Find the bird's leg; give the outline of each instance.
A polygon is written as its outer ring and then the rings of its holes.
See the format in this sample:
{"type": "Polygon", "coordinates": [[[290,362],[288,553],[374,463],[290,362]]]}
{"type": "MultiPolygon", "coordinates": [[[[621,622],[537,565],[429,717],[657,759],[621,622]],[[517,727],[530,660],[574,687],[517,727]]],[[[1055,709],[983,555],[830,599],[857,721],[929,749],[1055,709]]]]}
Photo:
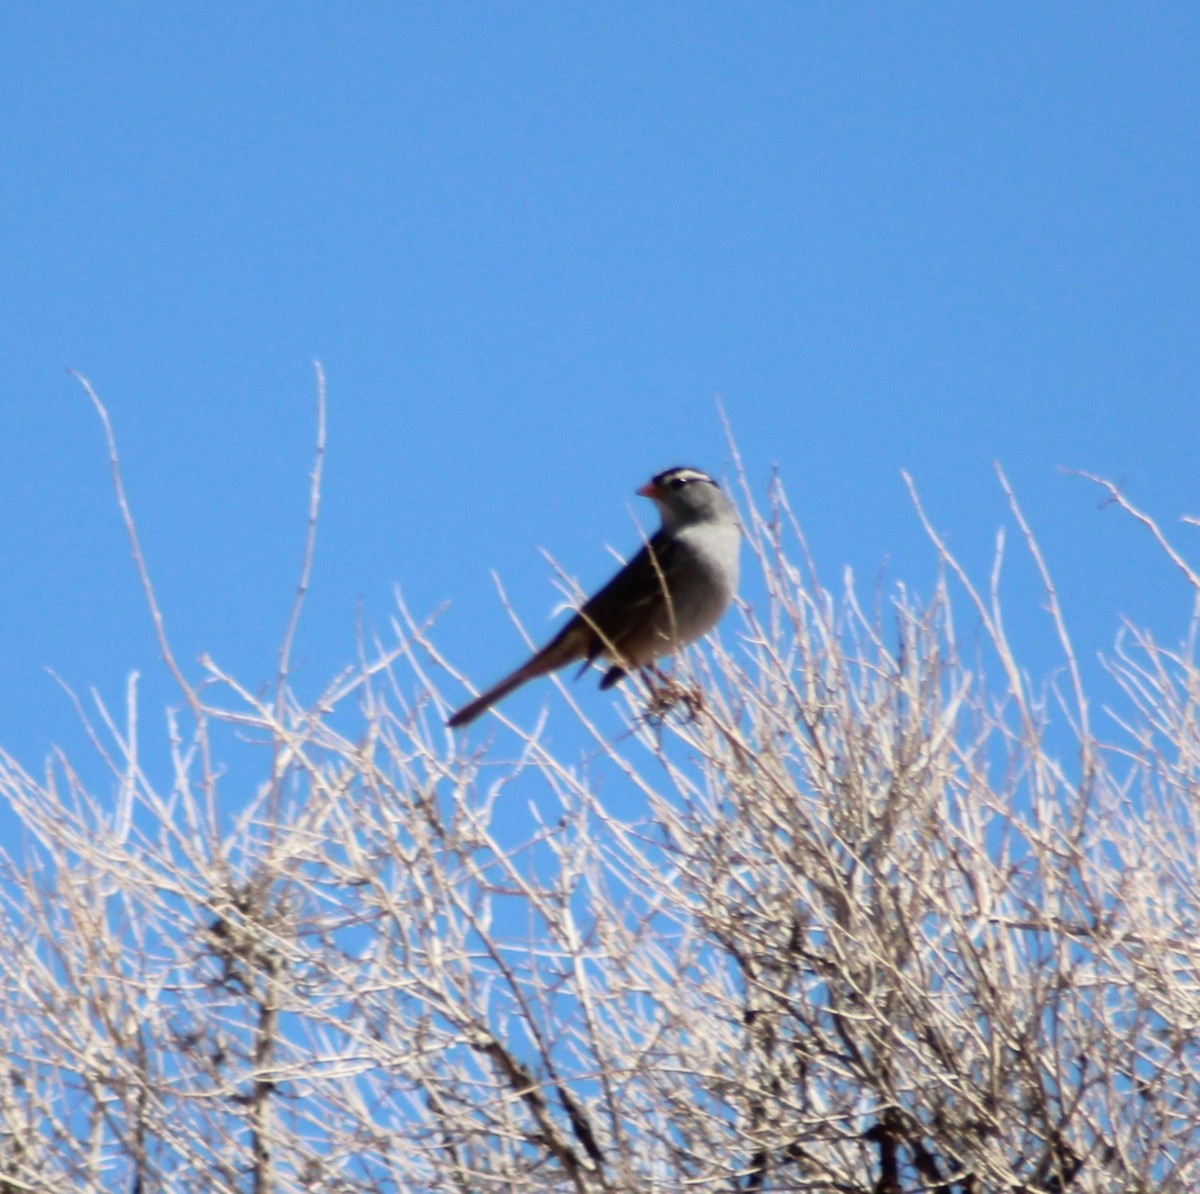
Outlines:
{"type": "Polygon", "coordinates": [[[688,720],[694,720],[704,708],[703,692],[696,686],[687,686],[670,674],[664,672],[653,662],[638,669],[643,681],[647,686],[649,697],[647,716],[654,720],[661,720],[672,708],[681,703],[686,707],[688,720]]]}

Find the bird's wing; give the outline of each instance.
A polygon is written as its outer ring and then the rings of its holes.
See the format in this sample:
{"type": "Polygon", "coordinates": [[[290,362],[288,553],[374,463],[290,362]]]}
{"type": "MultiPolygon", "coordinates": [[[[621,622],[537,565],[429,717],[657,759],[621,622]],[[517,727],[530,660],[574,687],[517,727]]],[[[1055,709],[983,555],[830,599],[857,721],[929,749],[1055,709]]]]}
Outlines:
{"type": "Polygon", "coordinates": [[[668,600],[668,595],[675,591],[675,582],[686,558],[676,538],[665,536],[660,530],[610,581],[585,603],[576,617],[590,631],[586,658],[590,662],[606,650],[619,653],[623,641],[640,630],[668,600]]]}
{"type": "MultiPolygon", "coordinates": [[[[604,652],[619,658],[623,644],[631,635],[637,634],[665,603],[687,558],[676,539],[659,532],[621,569],[569,619],[556,636],[525,663],[453,715],[448,723],[451,727],[464,726],[524,682],[581,659],[586,667],[604,652]]],[[[601,685],[608,688],[624,672],[620,666],[610,669],[601,685]]]]}

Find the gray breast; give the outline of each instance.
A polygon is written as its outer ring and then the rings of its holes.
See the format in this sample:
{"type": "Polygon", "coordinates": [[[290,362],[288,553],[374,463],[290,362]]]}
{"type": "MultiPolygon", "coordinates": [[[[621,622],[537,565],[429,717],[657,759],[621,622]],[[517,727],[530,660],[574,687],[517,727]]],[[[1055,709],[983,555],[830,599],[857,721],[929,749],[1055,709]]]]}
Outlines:
{"type": "Polygon", "coordinates": [[[678,548],[681,552],[678,576],[673,578],[670,608],[661,610],[654,631],[653,655],[658,656],[675,651],[699,638],[714,627],[728,607],[736,591],[739,567],[740,532],[736,524],[708,522],[680,530],[677,535],[678,548]]]}

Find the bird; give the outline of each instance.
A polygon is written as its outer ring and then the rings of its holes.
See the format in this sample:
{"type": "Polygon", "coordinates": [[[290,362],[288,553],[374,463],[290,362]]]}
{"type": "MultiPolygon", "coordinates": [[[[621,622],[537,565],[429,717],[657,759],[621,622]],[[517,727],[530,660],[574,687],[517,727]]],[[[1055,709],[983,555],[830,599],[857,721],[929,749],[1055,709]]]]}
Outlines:
{"type": "Polygon", "coordinates": [[[446,722],[451,728],[464,727],[527,681],[581,661],[580,674],[599,658],[609,663],[599,688],[608,689],[630,671],[650,669],[658,658],[674,653],[712,630],[733,600],[738,582],[740,530],[736,507],[711,476],[696,467],[676,466],[658,473],[636,492],[654,502],[661,519],[661,527],[632,559],[627,563],[567,621],[558,633],[519,667],[456,712],[446,722]]]}

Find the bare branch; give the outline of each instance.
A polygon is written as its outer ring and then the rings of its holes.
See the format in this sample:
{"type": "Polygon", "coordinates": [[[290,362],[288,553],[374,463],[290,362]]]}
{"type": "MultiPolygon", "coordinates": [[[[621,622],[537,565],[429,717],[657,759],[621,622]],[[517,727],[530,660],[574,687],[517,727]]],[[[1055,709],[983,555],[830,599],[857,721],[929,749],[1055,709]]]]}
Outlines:
{"type": "MultiPolygon", "coordinates": [[[[587,713],[602,698],[581,685],[528,726],[501,714],[486,748],[468,751],[441,724],[439,680],[454,675],[435,639],[436,623],[399,603],[389,636],[360,644],[358,661],[305,706],[292,688],[288,662],[310,576],[324,446],[323,387],[304,561],[273,690],[262,694],[207,658],[185,708],[167,713],[160,741],[128,684],[124,714],[80,702],[82,757],[64,748],[34,777],[0,751],[0,797],[20,827],[0,853],[0,1191],[90,1189],[329,1192],[451,1189],[466,1194],[709,1190],[1085,1194],[1195,1190],[1200,1184],[1200,944],[1200,730],[1199,622],[1170,650],[1126,626],[1110,661],[1109,719],[1089,715],[1089,698],[1046,561],[1004,476],[1011,513],[1033,561],[1072,681],[1062,699],[1021,665],[1004,630],[1000,560],[978,586],[930,529],[945,579],[926,603],[898,585],[867,600],[822,588],[781,485],[773,484],[761,510],[744,482],[744,524],[763,599],[677,667],[704,700],[685,712],[649,708],[635,685],[619,690],[619,733],[587,713]],[[958,580],[984,629],[969,660],[953,619],[958,580]],[[242,782],[215,817],[210,756],[242,782]]],[[[153,618],[157,614],[108,435],[119,499],[153,618]]]]}

